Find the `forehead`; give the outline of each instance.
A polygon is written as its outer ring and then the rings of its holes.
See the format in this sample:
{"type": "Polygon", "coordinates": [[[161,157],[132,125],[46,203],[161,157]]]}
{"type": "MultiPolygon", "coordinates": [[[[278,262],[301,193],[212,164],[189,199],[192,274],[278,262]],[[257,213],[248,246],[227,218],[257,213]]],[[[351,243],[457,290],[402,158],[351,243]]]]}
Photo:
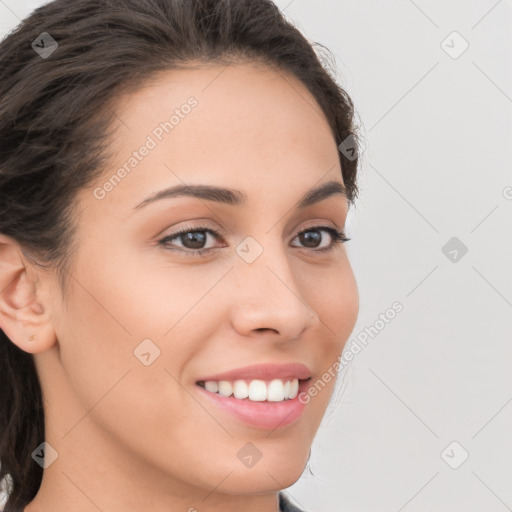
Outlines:
{"type": "Polygon", "coordinates": [[[106,202],[123,199],[123,193],[132,204],[134,196],[146,196],[159,187],[195,183],[226,185],[246,191],[249,196],[260,193],[268,196],[277,185],[280,190],[286,185],[294,197],[315,185],[324,177],[341,179],[341,169],[336,144],[327,121],[316,101],[303,84],[294,76],[259,63],[198,66],[193,68],[160,72],[135,92],[121,97],[114,107],[117,121],[110,145],[115,156],[103,178],[103,182],[121,168],[125,169],[106,202]]]}
{"type": "Polygon", "coordinates": [[[326,146],[331,146],[331,154],[335,141],[324,115],[314,98],[300,80],[290,74],[259,63],[200,66],[194,68],[161,72],[139,90],[120,99],[115,108],[121,135],[116,141],[119,148],[134,147],[147,135],[151,134],[160,126],[170,121],[171,125],[156,132],[155,141],[178,152],[185,142],[187,149],[195,145],[194,154],[210,149],[208,156],[213,157],[226,151],[258,153],[260,149],[266,149],[261,158],[271,151],[275,154],[286,151],[293,143],[300,143],[303,157],[308,152],[308,148],[318,148],[318,153],[322,153],[326,146]],[[186,105],[194,98],[195,106],[191,108],[186,105]]]}

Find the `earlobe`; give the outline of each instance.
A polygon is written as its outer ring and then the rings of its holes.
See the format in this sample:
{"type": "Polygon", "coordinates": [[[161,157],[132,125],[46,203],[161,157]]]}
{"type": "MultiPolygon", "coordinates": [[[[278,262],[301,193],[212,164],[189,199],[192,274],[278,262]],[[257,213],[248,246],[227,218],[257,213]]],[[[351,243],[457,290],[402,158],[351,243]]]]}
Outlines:
{"type": "Polygon", "coordinates": [[[11,341],[24,351],[34,353],[45,351],[55,344],[56,336],[48,313],[37,294],[35,280],[30,268],[24,260],[21,248],[17,241],[0,233],[0,327],[11,341]]]}

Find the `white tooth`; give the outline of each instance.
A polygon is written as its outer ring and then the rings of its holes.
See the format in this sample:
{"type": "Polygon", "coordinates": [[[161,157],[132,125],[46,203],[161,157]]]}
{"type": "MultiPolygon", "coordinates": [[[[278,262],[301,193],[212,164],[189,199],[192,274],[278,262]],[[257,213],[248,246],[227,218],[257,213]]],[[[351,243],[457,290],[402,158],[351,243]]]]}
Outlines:
{"type": "Polygon", "coordinates": [[[297,380],[296,378],[292,380],[290,386],[290,391],[289,398],[292,399],[296,397],[298,393],[299,383],[298,378],[297,380]]]}
{"type": "Polygon", "coordinates": [[[268,394],[267,401],[281,401],[285,398],[284,391],[284,386],[281,380],[275,379],[270,382],[268,386],[268,394]]]}
{"type": "Polygon", "coordinates": [[[264,381],[260,380],[251,380],[249,387],[249,399],[253,401],[262,401],[266,400],[267,396],[267,387],[264,381]]]}
{"type": "Polygon", "coordinates": [[[286,383],[284,385],[284,396],[285,398],[289,398],[290,388],[290,381],[286,381],[286,383]]]}
{"type": "Polygon", "coordinates": [[[214,392],[218,392],[219,389],[218,384],[216,381],[205,381],[205,388],[207,391],[214,392]]]}
{"type": "Polygon", "coordinates": [[[244,399],[248,397],[249,395],[249,388],[247,384],[244,380],[237,380],[236,382],[235,380],[233,387],[234,397],[238,399],[244,399]]]}
{"type": "Polygon", "coordinates": [[[222,395],[228,397],[233,393],[233,387],[230,381],[224,381],[220,380],[218,384],[219,392],[222,395]]]}

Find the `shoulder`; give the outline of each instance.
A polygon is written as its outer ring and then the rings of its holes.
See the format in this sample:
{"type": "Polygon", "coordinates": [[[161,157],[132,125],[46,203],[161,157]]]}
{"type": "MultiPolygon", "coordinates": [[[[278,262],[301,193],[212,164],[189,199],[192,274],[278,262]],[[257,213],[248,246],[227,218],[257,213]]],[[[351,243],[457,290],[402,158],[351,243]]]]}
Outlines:
{"type": "Polygon", "coordinates": [[[278,494],[279,498],[279,506],[280,512],[307,512],[299,508],[291,502],[288,496],[282,491],[281,490],[278,494]]]}

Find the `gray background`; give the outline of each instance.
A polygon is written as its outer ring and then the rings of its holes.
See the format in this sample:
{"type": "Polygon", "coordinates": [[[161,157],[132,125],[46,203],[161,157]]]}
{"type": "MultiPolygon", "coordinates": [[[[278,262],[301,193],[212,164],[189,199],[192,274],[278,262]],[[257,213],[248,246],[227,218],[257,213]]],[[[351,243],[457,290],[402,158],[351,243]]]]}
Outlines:
{"type": "MultiPolygon", "coordinates": [[[[277,4],[311,41],[322,43],[335,54],[338,77],[355,102],[365,143],[360,174],[360,198],[348,217],[347,234],[352,240],[346,245],[358,283],[361,303],[358,321],[348,344],[377,321],[396,300],[404,309],[372,337],[346,370],[313,445],[309,471],[287,491],[295,502],[309,512],[358,511],[501,512],[512,508],[512,392],[511,379],[512,243],[511,236],[512,176],[510,172],[512,145],[512,0],[434,1],[395,0],[391,1],[276,0],[277,4]],[[455,236],[454,246],[442,247],[455,236]]],[[[0,34],[5,35],[41,1],[0,0],[0,34]]]]}

